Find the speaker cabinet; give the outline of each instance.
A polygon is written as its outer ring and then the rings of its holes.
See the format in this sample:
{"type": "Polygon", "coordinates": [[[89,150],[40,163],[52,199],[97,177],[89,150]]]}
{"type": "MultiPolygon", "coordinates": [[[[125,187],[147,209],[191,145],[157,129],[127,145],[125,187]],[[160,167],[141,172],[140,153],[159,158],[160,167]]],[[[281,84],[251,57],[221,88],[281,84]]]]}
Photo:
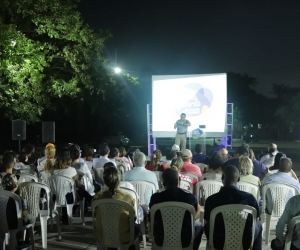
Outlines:
{"type": "Polygon", "coordinates": [[[42,142],[44,143],[53,142],[54,144],[55,140],[55,122],[51,121],[46,121],[48,122],[42,122],[42,142]]]}
{"type": "Polygon", "coordinates": [[[12,140],[26,140],[26,121],[18,119],[12,121],[12,140]]]}

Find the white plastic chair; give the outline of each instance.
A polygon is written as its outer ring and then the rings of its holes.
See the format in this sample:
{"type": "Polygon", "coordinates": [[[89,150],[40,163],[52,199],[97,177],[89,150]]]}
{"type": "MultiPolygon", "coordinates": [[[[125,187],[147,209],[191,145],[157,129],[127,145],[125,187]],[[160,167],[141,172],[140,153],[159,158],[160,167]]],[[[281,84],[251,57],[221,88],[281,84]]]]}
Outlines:
{"type": "Polygon", "coordinates": [[[105,185],[104,183],[103,176],[104,168],[102,167],[97,167],[99,168],[94,168],[94,176],[96,184],[98,184],[99,185],[102,190],[105,185]]]}
{"type": "Polygon", "coordinates": [[[195,228],[194,223],[195,219],[194,214],[195,216],[195,211],[194,207],[186,203],[180,202],[164,202],[162,203],[156,204],[151,207],[150,213],[151,219],[150,218],[151,223],[151,227],[152,249],[155,250],[183,250],[181,249],[192,250],[193,248],[193,244],[195,232],[195,228]],[[186,248],[182,248],[181,235],[182,228],[181,226],[186,212],[190,212],[190,220],[192,233],[190,245],[186,248]],[[154,229],[154,224],[155,214],[159,210],[161,213],[162,220],[164,231],[164,237],[163,246],[158,246],[155,244],[154,233],[155,227],[154,229]]]}
{"type": "Polygon", "coordinates": [[[29,174],[37,176],[37,174],[34,170],[30,169],[21,169],[17,171],[20,172],[22,174],[29,174]]]}
{"type": "MultiPolygon", "coordinates": [[[[196,196],[199,202],[199,204],[202,198],[206,200],[208,197],[220,191],[220,190],[223,186],[223,183],[219,181],[211,180],[205,180],[198,182],[196,186],[196,196]]],[[[202,204],[200,212],[200,222],[204,223],[204,207],[202,204]]]]}
{"type": "Polygon", "coordinates": [[[295,216],[297,217],[293,217],[288,224],[287,230],[287,234],[285,240],[285,246],[284,250],[290,250],[292,239],[293,234],[294,232],[294,228],[296,225],[296,224],[300,223],[300,216],[295,216]]]}
{"type": "Polygon", "coordinates": [[[153,174],[154,172],[157,178],[159,188],[162,188],[163,187],[162,178],[162,172],[160,171],[153,171],[152,170],[153,174]]]}
{"type": "Polygon", "coordinates": [[[209,235],[208,250],[215,250],[213,242],[214,237],[215,219],[217,214],[221,213],[223,217],[225,228],[225,240],[223,250],[243,250],[243,237],[245,225],[249,214],[253,215],[252,216],[252,237],[250,249],[252,249],[253,246],[255,230],[257,213],[256,209],[250,206],[237,204],[233,204],[229,205],[226,205],[215,208],[211,211],[210,217],[209,228],[209,235]]]}
{"type": "Polygon", "coordinates": [[[271,170],[270,173],[273,174],[277,173],[278,172],[278,168],[277,170],[271,170]]]}
{"type": "Polygon", "coordinates": [[[180,188],[188,191],[192,193],[193,193],[193,183],[190,182],[186,180],[182,180],[181,178],[180,183],[180,188]]]}
{"type": "Polygon", "coordinates": [[[193,173],[187,172],[180,172],[180,173],[185,175],[191,178],[192,182],[195,182],[192,180],[196,179],[198,183],[200,181],[201,181],[202,178],[197,175],[193,173]]]}
{"type": "MultiPolygon", "coordinates": [[[[140,180],[136,180],[132,181],[129,181],[134,187],[140,199],[140,205],[147,205],[147,208],[149,204],[146,203],[146,198],[147,192],[145,192],[149,189],[152,190],[152,194],[151,195],[156,192],[156,188],[154,184],[151,182],[140,180]]],[[[142,225],[141,227],[143,238],[143,245],[145,249],[146,247],[146,242],[145,229],[146,225],[142,225]]],[[[143,223],[145,223],[144,220],[143,223]]]]}
{"type": "Polygon", "coordinates": [[[104,250],[108,247],[115,248],[121,248],[121,250],[128,250],[129,247],[134,244],[136,250],[140,250],[139,243],[139,238],[134,237],[135,232],[134,225],[135,212],[133,207],[129,203],[111,198],[109,199],[105,199],[93,200],[92,204],[93,226],[95,231],[97,230],[95,224],[96,224],[95,211],[101,214],[101,223],[103,235],[103,242],[99,242],[97,239],[97,250],[104,250]],[[125,244],[121,244],[120,239],[119,225],[121,213],[124,208],[129,212],[130,232],[130,241],[125,244]]]}
{"type": "Polygon", "coordinates": [[[30,182],[35,181],[33,182],[38,182],[38,177],[36,175],[28,174],[20,174],[19,176],[18,183],[26,182],[30,182]]]}
{"type": "Polygon", "coordinates": [[[42,246],[45,250],[47,247],[47,220],[50,218],[56,217],[56,222],[58,234],[58,239],[61,240],[61,236],[60,217],[57,211],[53,211],[50,205],[51,199],[50,190],[49,186],[41,183],[31,182],[24,182],[19,184],[20,194],[22,198],[27,200],[27,208],[30,214],[34,216],[34,218],[40,216],[41,229],[42,239],[42,246]],[[41,190],[44,189],[46,198],[45,200],[46,204],[46,209],[40,210],[40,204],[41,190]]]}
{"type": "Polygon", "coordinates": [[[17,232],[26,230],[27,228],[31,228],[31,230],[29,230],[30,236],[30,240],[32,245],[32,249],[35,249],[34,245],[35,243],[34,239],[32,226],[31,224],[24,226],[23,225],[22,205],[21,202],[20,197],[13,193],[8,191],[2,190],[0,190],[0,236],[1,242],[0,246],[2,245],[3,249],[5,249],[7,235],[9,235],[9,249],[16,249],[17,247],[17,241],[16,236],[17,232]],[[16,207],[18,225],[16,229],[11,230],[10,231],[8,226],[10,222],[10,221],[7,220],[7,206],[9,199],[10,197],[14,200],[16,207]]]}
{"type": "Polygon", "coordinates": [[[270,227],[271,217],[280,217],[282,214],[284,210],[286,203],[288,200],[289,193],[292,192],[292,196],[294,196],[296,191],[294,187],[288,185],[277,183],[273,183],[263,186],[262,197],[262,215],[261,220],[262,222],[266,222],[265,235],[265,244],[269,244],[270,231],[270,227]],[[266,208],[266,200],[267,190],[270,190],[273,206],[271,214],[268,214],[265,212],[266,208]]]}
{"type": "MultiPolygon", "coordinates": [[[[69,229],[72,230],[73,214],[73,207],[76,202],[76,192],[75,183],[73,179],[68,177],[57,175],[51,175],[48,180],[49,180],[49,184],[51,191],[56,197],[54,208],[55,211],[57,208],[66,207],[68,216],[68,221],[69,229]],[[68,193],[73,193],[74,203],[71,204],[67,204],[66,195],[68,193]]],[[[82,213],[81,208],[80,211],[82,213]]]]}
{"type": "Polygon", "coordinates": [[[244,182],[241,181],[237,183],[237,187],[242,191],[252,194],[255,193],[254,197],[259,201],[260,195],[260,193],[259,186],[252,184],[254,183],[244,182]]]}
{"type": "Polygon", "coordinates": [[[200,163],[196,163],[195,165],[199,166],[200,169],[203,174],[204,170],[207,166],[206,164],[200,163]]]}

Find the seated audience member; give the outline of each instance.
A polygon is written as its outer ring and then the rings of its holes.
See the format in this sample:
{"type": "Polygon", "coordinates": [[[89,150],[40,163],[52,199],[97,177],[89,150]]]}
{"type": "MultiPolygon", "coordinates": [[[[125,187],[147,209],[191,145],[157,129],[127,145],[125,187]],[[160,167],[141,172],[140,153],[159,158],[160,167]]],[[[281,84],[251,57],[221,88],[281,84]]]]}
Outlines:
{"type": "Polygon", "coordinates": [[[94,148],[88,145],[86,145],[83,149],[82,158],[88,167],[91,173],[92,173],[93,162],[94,148]]]}
{"type": "Polygon", "coordinates": [[[195,153],[197,153],[193,155],[192,160],[193,162],[198,163],[208,164],[209,158],[207,155],[203,154],[203,152],[202,145],[200,144],[196,144],[195,147],[195,153]]]}
{"type": "MultiPolygon", "coordinates": [[[[183,166],[182,167],[181,172],[186,172],[195,174],[201,178],[202,177],[202,173],[199,166],[196,165],[191,162],[193,156],[192,155],[191,151],[187,149],[185,149],[181,151],[181,157],[184,162],[183,166]]],[[[194,178],[193,183],[197,182],[199,181],[195,179],[194,178]]]]}
{"type": "Polygon", "coordinates": [[[224,163],[224,159],[220,152],[215,152],[209,160],[209,168],[210,169],[206,170],[205,174],[203,174],[203,180],[213,180],[222,181],[222,166],[224,163]]]}
{"type": "Polygon", "coordinates": [[[112,163],[114,163],[115,166],[123,165],[126,169],[126,165],[125,167],[124,164],[123,160],[119,158],[119,149],[117,148],[112,148],[109,153],[108,158],[112,163]]]}
{"type": "MultiPolygon", "coordinates": [[[[16,204],[15,203],[13,199],[9,198],[6,209],[6,213],[8,221],[10,221],[9,225],[8,226],[10,230],[16,229],[18,225],[17,218],[16,204]]],[[[18,185],[18,181],[15,175],[8,173],[3,177],[2,182],[2,188],[7,191],[9,191],[18,195],[19,195],[18,185]]],[[[34,227],[35,220],[34,216],[28,213],[27,206],[25,200],[20,197],[22,204],[22,206],[23,226],[31,224],[34,229],[34,227]]],[[[17,233],[18,249],[26,249],[30,247],[31,245],[29,239],[30,233],[28,231],[32,229],[30,228],[26,230],[26,237],[24,242],[23,239],[23,232],[20,231],[17,233]]]]}
{"type": "Polygon", "coordinates": [[[38,172],[40,172],[44,170],[45,163],[48,161],[52,161],[53,165],[54,164],[56,151],[55,145],[51,143],[48,143],[45,148],[45,152],[44,150],[45,156],[38,159],[37,162],[37,168],[38,172]]]}
{"type": "MultiPolygon", "coordinates": [[[[145,154],[141,152],[135,152],[134,157],[133,155],[134,168],[124,173],[123,177],[123,181],[132,181],[137,180],[146,181],[150,182],[154,184],[157,191],[159,188],[157,178],[154,172],[145,169],[146,162],[147,163],[145,154]]],[[[146,205],[148,205],[150,201],[151,193],[152,195],[152,190],[148,189],[147,192],[146,205]]]]}
{"type": "Polygon", "coordinates": [[[130,157],[127,157],[127,153],[125,148],[124,147],[120,147],[119,150],[119,158],[122,159],[127,169],[127,171],[131,169],[132,169],[133,165],[132,161],[131,161],[130,157]]]}
{"type": "Polygon", "coordinates": [[[158,149],[156,150],[154,150],[151,156],[151,163],[146,165],[146,169],[152,171],[163,171],[168,167],[162,163],[161,162],[162,154],[160,150],[158,149]]]}
{"type": "MultiPolygon", "coordinates": [[[[251,159],[249,157],[245,156],[241,156],[239,159],[240,180],[242,182],[247,182],[253,184],[257,186],[260,186],[260,179],[252,174],[253,172],[253,163],[251,159]]],[[[254,197],[257,197],[257,193],[254,188],[251,192],[254,197]]]]}
{"type": "Polygon", "coordinates": [[[91,172],[85,162],[79,162],[80,154],[80,148],[75,146],[71,149],[70,154],[72,160],[72,164],[71,167],[76,168],[74,169],[82,171],[85,175],[87,180],[87,188],[85,191],[84,184],[84,180],[82,179],[79,180],[79,192],[80,196],[83,196],[88,199],[89,202],[91,200],[91,196],[93,196],[95,195],[94,191],[93,180],[91,172]]]}
{"type": "Polygon", "coordinates": [[[165,167],[170,167],[172,160],[177,158],[177,154],[176,151],[172,150],[168,148],[167,150],[166,148],[166,161],[162,163],[165,165],[167,166],[165,167]]]}
{"type": "Polygon", "coordinates": [[[34,155],[35,151],[35,148],[33,144],[27,143],[24,147],[22,151],[23,152],[26,154],[27,158],[27,164],[35,164],[36,160],[33,155],[34,155]]]}
{"type": "MultiPolygon", "coordinates": [[[[253,167],[253,175],[257,176],[261,180],[266,176],[270,174],[270,173],[267,167],[262,163],[254,159],[253,161],[252,159],[253,167]]],[[[222,165],[222,167],[223,171],[225,167],[229,165],[232,165],[236,167],[237,168],[239,168],[239,158],[235,158],[229,160],[222,165]]],[[[249,157],[249,150],[248,148],[244,146],[240,146],[237,150],[238,156],[239,157],[244,155],[249,157]]]]}
{"type": "Polygon", "coordinates": [[[14,167],[14,169],[18,170],[31,169],[31,168],[28,162],[28,157],[26,153],[22,151],[23,152],[20,152],[18,157],[17,158],[17,162],[14,167]]]}
{"type": "MultiPolygon", "coordinates": [[[[255,197],[251,194],[239,190],[236,185],[240,178],[238,169],[234,166],[229,165],[223,170],[223,174],[222,178],[224,186],[219,192],[208,197],[205,204],[204,214],[205,224],[204,229],[208,241],[210,236],[209,233],[210,219],[210,215],[213,209],[220,206],[232,204],[238,204],[247,205],[255,208],[257,212],[257,217],[261,216],[260,215],[258,204],[255,197]]],[[[221,214],[217,215],[215,220],[214,235],[214,245],[215,249],[223,249],[225,240],[225,228],[222,216],[221,214]]],[[[243,249],[249,249],[251,244],[252,236],[252,220],[251,215],[248,215],[244,231],[243,238],[243,249]]],[[[257,220],[255,231],[253,247],[253,250],[262,250],[262,227],[261,223],[257,220]]]]}
{"type": "MultiPolygon", "coordinates": [[[[292,163],[290,159],[286,158],[281,158],[280,162],[279,163],[279,168],[277,173],[269,175],[270,176],[265,177],[262,183],[262,186],[273,183],[284,184],[294,187],[296,191],[295,195],[296,195],[300,194],[300,186],[299,181],[294,178],[290,175],[290,172],[292,168],[292,163]]],[[[273,205],[272,203],[272,199],[271,195],[270,190],[268,190],[266,196],[266,205],[267,213],[270,214],[272,210],[273,205]]],[[[286,201],[292,197],[292,193],[291,192],[288,196],[286,201]]]]}
{"type": "MultiPolygon", "coordinates": [[[[195,209],[195,218],[199,215],[200,211],[200,204],[199,206],[196,196],[178,187],[179,181],[178,171],[170,168],[165,170],[162,174],[163,184],[166,190],[159,193],[153,194],[149,205],[150,209],[153,205],[158,204],[164,202],[181,202],[186,203],[192,205],[195,209]]],[[[150,223],[154,226],[154,237],[155,243],[159,246],[163,246],[164,234],[164,230],[160,210],[155,214],[154,221],[150,223]]],[[[190,213],[186,213],[183,219],[183,224],[177,226],[182,228],[181,240],[182,244],[182,248],[187,247],[191,240],[191,218],[189,214],[190,213]]],[[[202,232],[203,234],[203,228],[200,222],[196,220],[195,225],[195,233],[193,249],[198,250],[201,242],[202,232]]]]}
{"type": "MultiPolygon", "coordinates": [[[[104,167],[103,178],[105,184],[107,188],[101,191],[95,195],[94,200],[111,198],[127,202],[134,208],[135,203],[135,199],[130,195],[126,193],[119,189],[120,181],[120,176],[119,172],[114,165],[110,163],[106,163],[104,167]]],[[[128,213],[124,208],[121,213],[120,220],[120,226],[119,230],[120,236],[120,240],[121,244],[129,243],[130,238],[130,223],[135,223],[131,221],[130,222],[128,213]]],[[[96,236],[99,242],[103,242],[103,233],[104,229],[102,228],[101,221],[101,217],[106,215],[105,214],[101,214],[99,208],[96,212],[96,224],[95,222],[96,229],[96,236]]],[[[139,235],[140,230],[139,225],[135,224],[135,238],[139,235]]],[[[131,245],[129,249],[131,250],[135,249],[135,245],[131,245]]],[[[112,250],[113,248],[109,248],[112,250]]]]}
{"type": "MultiPolygon", "coordinates": [[[[274,143],[270,143],[268,146],[268,153],[270,149],[274,149],[275,151],[279,151],[277,149],[277,145],[274,143]]],[[[271,156],[270,155],[269,153],[264,155],[260,158],[260,162],[262,163],[271,156]]]]}
{"type": "MultiPolygon", "coordinates": [[[[288,225],[292,218],[300,215],[300,196],[298,195],[297,195],[291,198],[290,198],[288,202],[287,202],[283,213],[279,219],[276,226],[276,237],[271,243],[271,249],[276,250],[284,250],[285,248],[285,238],[284,234],[286,234],[286,225],[288,225]]],[[[291,247],[288,249],[293,250],[300,250],[300,223],[296,224],[294,228],[291,247]]]]}
{"type": "Polygon", "coordinates": [[[278,152],[275,157],[273,166],[270,167],[269,170],[278,170],[279,166],[280,159],[282,158],[286,158],[286,155],[284,153],[280,152],[278,152]]]}
{"type": "Polygon", "coordinates": [[[220,154],[221,154],[224,161],[224,163],[228,161],[229,159],[228,150],[225,148],[223,148],[218,151],[220,154]]]}
{"type": "MultiPolygon", "coordinates": [[[[182,159],[179,157],[177,158],[172,160],[170,168],[171,168],[177,171],[181,182],[181,180],[183,180],[188,181],[186,182],[192,183],[192,181],[190,177],[186,175],[180,173],[181,170],[184,163],[182,159]]],[[[189,185],[186,187],[182,187],[182,185],[178,185],[181,187],[185,189],[190,190],[190,185],[189,185]]]]}
{"type": "Polygon", "coordinates": [[[273,148],[270,148],[268,152],[269,153],[269,157],[263,161],[262,162],[265,166],[269,168],[270,167],[274,165],[275,157],[278,151],[273,148]]]}
{"type": "Polygon", "coordinates": [[[98,158],[94,158],[93,161],[93,168],[96,169],[104,166],[105,163],[110,162],[111,162],[108,157],[110,150],[107,144],[101,144],[99,147],[99,151],[100,157],[98,158]]]}
{"type": "Polygon", "coordinates": [[[172,146],[172,150],[177,151],[175,152],[180,152],[180,148],[179,145],[175,144],[172,146]]]}

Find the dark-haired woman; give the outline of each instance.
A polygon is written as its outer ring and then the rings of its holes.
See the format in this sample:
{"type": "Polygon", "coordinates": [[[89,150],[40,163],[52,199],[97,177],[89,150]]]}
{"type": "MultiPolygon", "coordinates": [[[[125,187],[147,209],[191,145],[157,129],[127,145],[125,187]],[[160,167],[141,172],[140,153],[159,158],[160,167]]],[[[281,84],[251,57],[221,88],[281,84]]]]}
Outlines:
{"type": "MultiPolygon", "coordinates": [[[[119,189],[120,181],[120,175],[118,170],[108,162],[104,166],[103,179],[105,184],[107,188],[101,191],[95,195],[94,200],[101,199],[113,198],[115,199],[124,201],[132,205],[134,209],[135,199],[131,195],[127,194],[119,189]]],[[[130,223],[134,223],[131,221],[129,221],[129,213],[124,208],[120,217],[119,229],[120,235],[120,242],[123,244],[128,243],[130,239],[130,223]]],[[[100,242],[103,241],[103,230],[101,222],[101,216],[106,216],[97,211],[96,218],[96,226],[97,230],[96,234],[97,238],[100,242]]],[[[135,223],[135,236],[139,235],[139,227],[135,223]]],[[[131,245],[130,250],[136,249],[135,247],[131,245]]]]}
{"type": "Polygon", "coordinates": [[[12,151],[6,151],[3,155],[2,159],[2,163],[0,173],[0,179],[1,179],[7,174],[13,174],[13,169],[16,163],[16,153],[15,153],[12,151]]]}

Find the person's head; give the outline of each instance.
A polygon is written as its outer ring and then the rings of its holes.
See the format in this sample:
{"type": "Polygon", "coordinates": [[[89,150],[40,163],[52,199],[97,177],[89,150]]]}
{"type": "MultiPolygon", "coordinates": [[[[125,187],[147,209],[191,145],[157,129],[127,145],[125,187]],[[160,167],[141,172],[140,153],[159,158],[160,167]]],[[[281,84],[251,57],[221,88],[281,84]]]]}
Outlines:
{"type": "Polygon", "coordinates": [[[72,162],[80,161],[79,160],[79,159],[81,155],[80,151],[80,147],[76,144],[74,144],[69,148],[70,150],[70,156],[72,160],[72,162]]]}
{"type": "Polygon", "coordinates": [[[162,176],[163,186],[166,188],[177,187],[179,183],[179,178],[178,171],[175,170],[171,168],[168,168],[167,170],[166,168],[162,174],[162,176]]]}
{"type": "Polygon", "coordinates": [[[244,175],[252,175],[253,171],[253,163],[251,159],[249,157],[245,156],[240,156],[239,159],[239,169],[241,174],[244,175]]]}
{"type": "Polygon", "coordinates": [[[244,146],[240,146],[239,148],[238,146],[237,152],[239,156],[240,156],[244,155],[249,156],[249,148],[248,148],[244,146]]]}
{"type": "Polygon", "coordinates": [[[256,158],[254,152],[250,147],[249,150],[249,157],[251,160],[255,160],[256,158]]]}
{"type": "Polygon", "coordinates": [[[125,148],[124,147],[120,147],[119,150],[119,156],[122,157],[126,157],[126,155],[127,153],[125,148]]]}
{"type": "Polygon", "coordinates": [[[11,174],[6,174],[2,179],[1,185],[2,183],[2,188],[7,191],[14,192],[18,189],[18,181],[15,175],[11,174]]]}
{"type": "Polygon", "coordinates": [[[55,157],[56,151],[55,145],[51,143],[48,143],[45,148],[45,151],[44,152],[47,159],[53,159],[55,157]]]}
{"type": "Polygon", "coordinates": [[[182,158],[184,162],[191,161],[191,160],[193,156],[190,150],[189,149],[185,149],[181,151],[181,158],[182,158]]]}
{"type": "Polygon", "coordinates": [[[166,159],[168,160],[172,160],[176,158],[177,158],[177,154],[176,151],[168,149],[166,155],[166,159]]]}
{"type": "MultiPolygon", "coordinates": [[[[154,167],[155,168],[161,160],[162,155],[161,150],[157,149],[158,150],[154,150],[152,153],[151,158],[151,162],[154,167]]],[[[156,171],[155,169],[154,171],[156,171]]]]}
{"type": "Polygon", "coordinates": [[[109,162],[104,165],[103,179],[105,184],[108,188],[111,194],[111,197],[114,197],[115,193],[115,190],[119,187],[120,181],[120,175],[118,169],[110,162],[109,162]]]}
{"type": "Polygon", "coordinates": [[[224,162],[228,161],[228,150],[225,148],[221,148],[218,152],[221,154],[224,161],[224,162]]]}
{"type": "Polygon", "coordinates": [[[222,179],[224,186],[227,186],[236,185],[237,183],[240,179],[239,170],[234,166],[230,165],[226,167],[225,168],[223,171],[222,179]]]}
{"type": "Polygon", "coordinates": [[[292,163],[291,159],[282,157],[279,162],[279,165],[278,169],[280,172],[289,173],[291,171],[292,167],[292,163]]]}
{"type": "Polygon", "coordinates": [[[271,157],[272,157],[276,156],[277,152],[277,149],[273,148],[270,148],[268,151],[268,152],[270,156],[271,157]]]}
{"type": "Polygon", "coordinates": [[[172,146],[172,150],[176,151],[174,152],[179,152],[180,150],[180,149],[179,145],[175,144],[172,146]]]}
{"type": "Polygon", "coordinates": [[[286,158],[286,155],[282,152],[278,152],[275,157],[274,164],[274,165],[278,170],[279,163],[281,158],[286,158]]]}
{"type": "Polygon", "coordinates": [[[88,145],[86,145],[83,150],[83,154],[82,156],[84,155],[86,161],[93,161],[94,149],[94,148],[88,145]]]}
{"type": "Polygon", "coordinates": [[[35,151],[35,147],[31,144],[29,143],[25,145],[22,151],[25,152],[28,157],[30,157],[35,151]]]}
{"type": "Polygon", "coordinates": [[[269,149],[273,148],[273,149],[277,150],[277,144],[273,143],[270,143],[268,146],[268,152],[269,150],[269,149]]]}
{"type": "Polygon", "coordinates": [[[8,151],[4,152],[2,159],[3,171],[10,169],[11,169],[15,166],[16,162],[16,160],[17,156],[15,152],[11,151],[8,151]]]}
{"type": "Polygon", "coordinates": [[[249,144],[245,143],[241,143],[243,144],[240,146],[246,147],[249,151],[250,147],[249,144]]]}
{"type": "Polygon", "coordinates": [[[140,167],[144,167],[146,164],[147,163],[145,154],[141,152],[135,152],[133,156],[133,161],[135,166],[140,167]]]}
{"type": "Polygon", "coordinates": [[[18,161],[23,163],[26,164],[27,164],[28,160],[28,156],[27,153],[22,151],[23,152],[20,152],[18,157],[18,161]]]}
{"type": "Polygon", "coordinates": [[[202,145],[200,144],[196,144],[195,147],[195,152],[198,154],[202,154],[203,152],[202,145]]]}
{"type": "Polygon", "coordinates": [[[173,159],[170,165],[170,169],[171,168],[177,171],[180,171],[184,163],[182,159],[179,157],[175,158],[177,159],[173,159]]]}
{"type": "Polygon", "coordinates": [[[180,117],[183,122],[186,118],[186,114],[184,113],[183,112],[180,116],[180,117]]]}
{"type": "Polygon", "coordinates": [[[222,172],[222,168],[221,167],[224,163],[225,162],[223,157],[221,153],[219,152],[215,152],[211,157],[209,161],[209,168],[214,170],[216,172],[222,172]]]}
{"type": "Polygon", "coordinates": [[[55,168],[60,169],[65,169],[71,166],[72,161],[70,153],[70,150],[68,148],[64,148],[58,153],[57,158],[55,164],[55,168]]]}
{"type": "Polygon", "coordinates": [[[119,152],[118,148],[112,148],[109,153],[108,158],[112,159],[118,157],[119,157],[119,152]]]}
{"type": "Polygon", "coordinates": [[[107,157],[109,153],[110,150],[107,144],[101,144],[99,147],[99,152],[100,156],[106,156],[107,157]]]}

